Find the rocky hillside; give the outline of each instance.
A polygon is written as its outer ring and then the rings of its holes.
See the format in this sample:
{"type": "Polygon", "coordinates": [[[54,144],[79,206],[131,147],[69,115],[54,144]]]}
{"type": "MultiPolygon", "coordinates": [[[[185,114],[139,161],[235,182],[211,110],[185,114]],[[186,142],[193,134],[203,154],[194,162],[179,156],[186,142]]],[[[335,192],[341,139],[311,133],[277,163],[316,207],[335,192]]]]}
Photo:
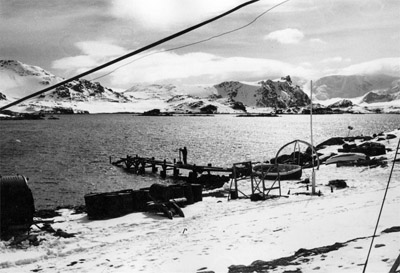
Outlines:
{"type": "Polygon", "coordinates": [[[247,106],[251,106],[261,108],[267,107],[269,108],[280,109],[297,108],[306,106],[310,103],[310,99],[299,86],[293,85],[289,75],[288,76],[274,81],[270,80],[262,81],[254,85],[239,83],[241,82],[225,82],[215,86],[219,96],[228,98],[234,101],[240,102],[247,106]]]}
{"type": "MultiPolygon", "coordinates": [[[[83,79],[73,81],[52,91],[24,102],[9,109],[15,112],[77,113],[81,112],[100,113],[129,112],[141,113],[155,109],[165,112],[188,113],[241,113],[245,112],[260,113],[276,111],[286,113],[301,113],[309,108],[310,102],[309,98],[298,85],[294,84],[290,76],[275,80],[268,79],[253,83],[233,81],[228,81],[213,85],[136,84],[124,92],[116,92],[95,82],[91,82],[83,79]]],[[[314,92],[319,99],[332,98],[324,101],[320,100],[321,108],[320,113],[329,113],[337,111],[355,113],[382,112],[400,112],[400,79],[383,75],[376,76],[333,76],[321,78],[314,85],[314,92]]],[[[0,105],[5,105],[10,102],[64,80],[36,66],[27,65],[17,61],[0,61],[0,105]]]]}
{"type": "MultiPolygon", "coordinates": [[[[50,91],[29,100],[12,109],[18,112],[31,111],[35,112],[38,111],[51,112],[55,109],[59,112],[84,112],[86,109],[80,109],[76,105],[82,102],[91,103],[106,103],[111,102],[122,103],[130,101],[124,95],[102,86],[100,83],[92,82],[82,79],[73,81],[55,89],[54,91],[50,91]]],[[[18,61],[8,60],[0,60],[0,100],[6,101],[2,104],[16,100],[64,80],[63,78],[55,76],[39,67],[24,64],[18,61]]]]}
{"type": "Polygon", "coordinates": [[[338,75],[322,77],[313,84],[313,94],[315,94],[315,98],[319,100],[324,100],[332,98],[353,98],[360,97],[366,94],[371,91],[378,90],[387,90],[393,88],[397,84],[400,77],[395,77],[384,75],[352,75],[350,76],[338,75]]]}
{"type": "Polygon", "coordinates": [[[30,65],[24,64],[18,61],[10,60],[0,60],[0,98],[4,99],[13,100],[21,98],[34,92],[42,89],[50,85],[56,84],[62,80],[62,78],[55,76],[39,67],[30,65]]]}
{"type": "Polygon", "coordinates": [[[136,85],[124,92],[123,95],[133,100],[139,100],[143,103],[159,100],[164,100],[167,104],[166,111],[184,113],[210,112],[221,113],[227,113],[244,112],[251,108],[261,112],[266,111],[273,111],[279,109],[290,109],[296,112],[301,108],[310,103],[308,96],[303,92],[299,86],[293,85],[289,76],[273,81],[271,80],[261,81],[257,83],[245,83],[234,81],[228,81],[212,86],[193,86],[183,85],[179,86],[170,84],[168,85],[136,85]]]}

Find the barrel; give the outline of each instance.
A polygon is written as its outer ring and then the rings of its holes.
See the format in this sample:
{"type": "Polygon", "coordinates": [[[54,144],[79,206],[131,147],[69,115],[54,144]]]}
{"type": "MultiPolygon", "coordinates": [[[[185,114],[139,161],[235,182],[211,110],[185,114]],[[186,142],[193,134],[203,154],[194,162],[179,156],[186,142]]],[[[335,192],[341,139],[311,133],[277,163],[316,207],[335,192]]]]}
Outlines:
{"type": "Polygon", "coordinates": [[[236,190],[230,190],[229,195],[230,193],[230,199],[233,200],[238,199],[238,191],[236,190]]]}
{"type": "Polygon", "coordinates": [[[87,211],[88,218],[92,220],[97,220],[106,218],[106,213],[105,204],[104,199],[105,201],[104,194],[102,193],[92,193],[84,195],[86,209],[87,211]]]}
{"type": "Polygon", "coordinates": [[[200,184],[191,184],[192,187],[193,199],[194,202],[198,202],[202,201],[202,192],[203,186],[200,184]]]}
{"type": "Polygon", "coordinates": [[[185,197],[185,194],[184,189],[182,185],[171,185],[169,186],[171,197],[169,198],[174,199],[181,198],[185,197]]]}
{"type": "Polygon", "coordinates": [[[149,193],[150,195],[154,200],[161,201],[165,202],[170,200],[172,196],[171,189],[171,188],[166,185],[155,183],[150,186],[149,193]]]}
{"type": "Polygon", "coordinates": [[[133,197],[132,192],[133,194],[133,190],[129,189],[124,190],[118,191],[118,195],[119,194],[122,201],[123,206],[123,210],[125,214],[128,214],[134,212],[133,197]]]}
{"type": "Polygon", "coordinates": [[[119,217],[126,214],[124,207],[125,207],[123,202],[124,200],[123,196],[127,194],[125,193],[112,192],[110,193],[106,193],[104,194],[105,214],[106,218],[112,218],[119,217]]]}
{"type": "Polygon", "coordinates": [[[0,176],[0,224],[1,236],[8,234],[19,233],[28,231],[33,222],[33,216],[35,211],[33,195],[28,185],[26,177],[21,175],[13,175],[9,176],[0,176]]]}
{"type": "Polygon", "coordinates": [[[87,194],[84,196],[86,208],[87,210],[88,218],[92,220],[98,220],[118,217],[134,212],[134,204],[133,199],[132,190],[124,190],[120,191],[105,193],[95,193],[87,194]]]}
{"type": "Polygon", "coordinates": [[[135,212],[142,212],[147,210],[147,202],[151,201],[150,197],[149,196],[149,190],[142,189],[140,190],[136,190],[132,191],[131,196],[132,194],[133,210],[135,212]]]}
{"type": "Polygon", "coordinates": [[[187,200],[187,204],[189,205],[194,203],[194,198],[192,189],[192,185],[188,183],[182,186],[184,190],[185,197],[187,200]]]}

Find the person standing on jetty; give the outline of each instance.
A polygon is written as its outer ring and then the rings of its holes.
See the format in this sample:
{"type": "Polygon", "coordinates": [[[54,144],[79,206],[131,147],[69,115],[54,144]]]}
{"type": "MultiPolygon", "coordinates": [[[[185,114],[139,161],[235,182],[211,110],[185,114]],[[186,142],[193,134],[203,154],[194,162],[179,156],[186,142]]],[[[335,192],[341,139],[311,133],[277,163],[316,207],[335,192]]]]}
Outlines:
{"type": "Polygon", "coordinates": [[[185,164],[186,166],[187,162],[187,148],[185,147],[181,148],[180,147],[179,152],[183,153],[182,154],[182,156],[183,164],[185,164]]]}

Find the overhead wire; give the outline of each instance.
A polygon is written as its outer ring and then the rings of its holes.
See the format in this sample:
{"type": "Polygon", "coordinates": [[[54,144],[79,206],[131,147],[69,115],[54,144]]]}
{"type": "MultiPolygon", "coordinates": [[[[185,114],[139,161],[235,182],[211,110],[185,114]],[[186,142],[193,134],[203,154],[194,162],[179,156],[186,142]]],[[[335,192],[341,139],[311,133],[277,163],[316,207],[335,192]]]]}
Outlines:
{"type": "Polygon", "coordinates": [[[374,241],[374,239],[376,236],[377,229],[379,224],[380,220],[383,210],[384,205],[388,191],[391,179],[393,173],[394,167],[397,161],[397,155],[399,154],[400,144],[400,139],[399,139],[395,153],[392,166],[391,169],[386,187],[382,202],[375,227],[374,232],[372,237],[371,242],[367,256],[366,260],[364,264],[363,271],[361,272],[365,273],[369,260],[370,255],[374,241]]]}
{"type": "MultiPolygon", "coordinates": [[[[180,31],[148,45],[119,57],[87,71],[48,87],[33,93],[15,101],[8,104],[4,106],[0,107],[0,111],[4,110],[10,107],[18,104],[26,100],[34,97],[56,88],[72,81],[83,77],[98,71],[121,61],[128,58],[150,49],[154,47],[176,38],[219,19],[228,15],[244,7],[260,1],[262,0],[252,0],[241,4],[227,11],[212,18],[190,27],[180,31]]],[[[286,0],[277,5],[272,8],[274,8],[291,0],[286,0]]],[[[259,16],[260,18],[263,14],[259,16]]],[[[190,45],[185,45],[184,47],[190,45]]],[[[254,19],[257,20],[258,18],[254,19]]],[[[245,26],[241,27],[244,28],[245,26]]]]}
{"type": "Polygon", "coordinates": [[[251,25],[256,22],[256,21],[267,13],[276,8],[290,1],[291,0],[286,0],[277,4],[266,10],[254,18],[253,20],[246,24],[237,28],[218,34],[205,39],[194,42],[180,46],[175,47],[150,53],[135,59],[118,67],[107,73],[92,79],[90,80],[94,81],[109,75],[113,73],[121,68],[126,66],[132,63],[153,55],[171,51],[177,50],[188,47],[203,43],[235,32],[243,29],[251,25]]]}

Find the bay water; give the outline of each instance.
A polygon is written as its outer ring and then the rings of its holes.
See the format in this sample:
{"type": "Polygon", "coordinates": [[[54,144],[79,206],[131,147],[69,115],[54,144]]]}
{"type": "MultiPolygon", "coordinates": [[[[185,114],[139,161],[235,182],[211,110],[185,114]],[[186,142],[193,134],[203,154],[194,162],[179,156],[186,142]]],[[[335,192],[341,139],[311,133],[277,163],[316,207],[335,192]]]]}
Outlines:
{"type": "MultiPolygon", "coordinates": [[[[203,165],[210,163],[214,166],[229,167],[234,163],[250,160],[255,161],[263,161],[274,157],[281,146],[296,139],[311,142],[310,115],[283,115],[279,117],[237,117],[233,115],[149,117],[124,114],[99,114],[97,115],[62,115],[59,120],[0,120],[0,175],[21,174],[29,178],[29,184],[34,196],[36,209],[54,208],[58,206],[77,205],[84,204],[84,195],[93,192],[103,192],[147,187],[154,183],[167,183],[155,175],[147,174],[143,176],[128,173],[122,169],[110,164],[110,155],[113,161],[128,155],[136,155],[171,160],[179,158],[178,149],[186,146],[188,150],[188,163],[203,165]]],[[[331,137],[340,136],[371,135],[391,131],[400,127],[400,115],[382,114],[354,115],[345,114],[341,115],[313,115],[313,139],[315,145],[331,137]]]]}

